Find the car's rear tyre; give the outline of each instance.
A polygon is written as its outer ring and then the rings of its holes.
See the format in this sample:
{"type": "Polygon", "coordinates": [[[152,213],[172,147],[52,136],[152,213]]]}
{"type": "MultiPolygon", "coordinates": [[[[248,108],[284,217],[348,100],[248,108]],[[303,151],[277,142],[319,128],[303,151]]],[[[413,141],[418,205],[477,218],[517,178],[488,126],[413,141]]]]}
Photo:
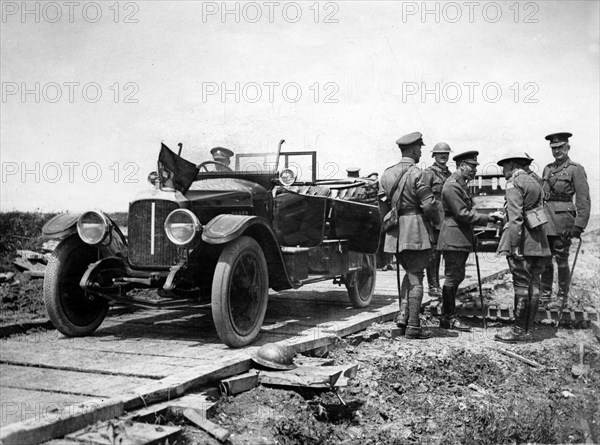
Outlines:
{"type": "Polygon", "coordinates": [[[375,255],[361,255],[361,268],[351,273],[346,275],[346,286],[351,304],[356,308],[363,308],[370,305],[374,292],[376,280],[376,259],[375,255]]]}
{"type": "Polygon", "coordinates": [[[268,294],[268,270],[264,254],[259,244],[252,237],[242,236],[226,245],[220,255],[213,277],[211,299],[213,319],[218,335],[225,344],[231,347],[241,347],[249,344],[255,339],[259,332],[263,322],[267,306],[268,294]]]}
{"type": "Polygon", "coordinates": [[[46,310],[51,321],[58,331],[67,336],[75,337],[88,335],[95,331],[105,318],[109,306],[108,301],[104,298],[87,293],[78,285],[89,264],[97,261],[97,249],[84,243],[75,236],[62,242],[58,245],[48,263],[45,273],[43,289],[43,297],[46,310]]]}

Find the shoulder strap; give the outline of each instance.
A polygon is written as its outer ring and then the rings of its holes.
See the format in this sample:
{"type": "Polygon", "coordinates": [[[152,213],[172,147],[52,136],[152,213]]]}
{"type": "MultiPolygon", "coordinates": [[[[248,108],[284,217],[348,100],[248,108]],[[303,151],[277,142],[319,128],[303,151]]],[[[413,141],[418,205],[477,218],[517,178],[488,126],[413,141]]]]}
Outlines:
{"type": "Polygon", "coordinates": [[[400,188],[400,192],[397,199],[394,199],[394,194],[396,191],[400,182],[406,175],[406,174],[411,167],[408,167],[401,173],[393,187],[391,195],[390,194],[391,203],[393,207],[397,207],[397,202],[401,196],[405,185],[407,181],[406,180],[402,182],[402,186],[400,188]]]}
{"type": "Polygon", "coordinates": [[[393,201],[393,198],[396,191],[401,180],[408,168],[403,170],[394,183],[389,195],[390,201],[393,201]]]}

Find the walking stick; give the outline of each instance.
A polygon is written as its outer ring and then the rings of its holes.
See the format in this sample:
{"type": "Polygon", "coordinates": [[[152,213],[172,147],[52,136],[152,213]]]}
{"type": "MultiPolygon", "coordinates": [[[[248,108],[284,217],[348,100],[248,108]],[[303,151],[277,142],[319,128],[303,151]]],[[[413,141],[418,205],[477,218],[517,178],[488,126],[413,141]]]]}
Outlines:
{"type": "Polygon", "coordinates": [[[484,295],[483,297],[482,287],[480,267],[477,247],[478,243],[478,239],[476,234],[474,234],[474,241],[473,246],[475,257],[478,283],[478,287],[480,299],[482,309],[482,314],[484,329],[488,330],[487,329],[487,319],[486,321],[487,312],[485,306],[484,295]]]}
{"type": "MultiPolygon", "coordinates": [[[[572,280],[573,275],[582,243],[582,239],[580,236],[579,240],[574,259],[573,264],[570,271],[569,278],[567,284],[567,293],[565,297],[567,301],[570,293],[570,287],[572,280]]],[[[558,318],[556,323],[556,327],[558,327],[562,317],[563,310],[565,302],[564,301],[559,310],[558,314],[558,318]]]]}

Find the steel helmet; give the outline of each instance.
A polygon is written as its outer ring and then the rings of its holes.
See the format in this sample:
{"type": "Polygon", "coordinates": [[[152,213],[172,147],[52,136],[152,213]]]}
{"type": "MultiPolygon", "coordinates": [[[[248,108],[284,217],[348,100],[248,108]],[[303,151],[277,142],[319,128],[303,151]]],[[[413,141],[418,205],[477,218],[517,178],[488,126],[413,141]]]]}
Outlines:
{"type": "Polygon", "coordinates": [[[447,143],[443,142],[439,142],[433,147],[432,152],[432,157],[436,154],[445,153],[449,153],[452,151],[450,147],[447,143]]]}
{"type": "Polygon", "coordinates": [[[252,360],[260,365],[269,368],[283,370],[288,370],[296,368],[296,366],[293,362],[294,351],[289,348],[275,343],[267,343],[259,348],[259,349],[253,357],[252,360]]]}
{"type": "Polygon", "coordinates": [[[527,153],[520,151],[513,151],[506,154],[500,158],[496,163],[501,166],[504,162],[512,160],[517,160],[521,161],[525,165],[529,164],[534,160],[527,153]]]}

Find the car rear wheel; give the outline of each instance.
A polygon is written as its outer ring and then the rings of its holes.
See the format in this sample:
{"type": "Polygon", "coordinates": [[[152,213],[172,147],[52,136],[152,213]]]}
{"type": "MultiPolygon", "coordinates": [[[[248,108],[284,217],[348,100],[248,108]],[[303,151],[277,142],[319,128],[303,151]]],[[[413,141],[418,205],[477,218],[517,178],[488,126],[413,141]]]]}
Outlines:
{"type": "Polygon", "coordinates": [[[45,274],[43,289],[43,299],[49,318],[58,331],[67,336],[85,336],[95,331],[105,318],[109,306],[108,301],[104,298],[87,293],[80,287],[79,283],[89,264],[97,261],[97,249],[81,242],[78,238],[74,237],[62,242],[58,245],[48,263],[45,274]]]}
{"type": "Polygon", "coordinates": [[[363,308],[370,305],[374,293],[376,278],[376,262],[375,255],[361,255],[361,268],[351,273],[346,275],[346,286],[350,301],[355,308],[363,308]]]}
{"type": "Polygon", "coordinates": [[[213,318],[218,335],[225,344],[231,347],[242,347],[252,342],[258,334],[262,325],[267,307],[268,293],[268,273],[267,264],[262,250],[259,244],[251,237],[243,236],[226,245],[221,253],[214,273],[211,298],[213,318]]]}

